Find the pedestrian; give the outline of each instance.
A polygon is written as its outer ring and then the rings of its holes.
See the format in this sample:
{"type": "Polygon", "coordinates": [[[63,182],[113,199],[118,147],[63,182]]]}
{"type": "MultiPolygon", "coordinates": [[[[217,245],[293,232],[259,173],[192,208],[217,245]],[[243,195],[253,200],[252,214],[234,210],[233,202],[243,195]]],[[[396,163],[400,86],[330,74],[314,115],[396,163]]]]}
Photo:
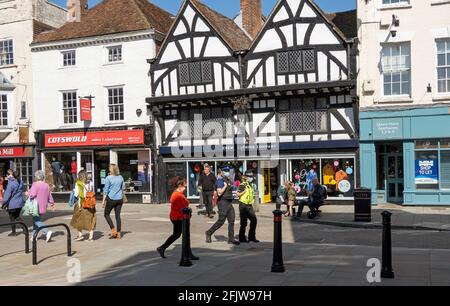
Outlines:
{"type": "MultiPolygon", "coordinates": [[[[170,185],[174,190],[171,196],[170,201],[171,206],[170,215],[170,219],[173,225],[173,231],[172,235],[168,238],[164,244],[157,248],[157,251],[162,258],[166,258],[165,254],[165,250],[177,240],[181,237],[182,233],[182,223],[184,218],[183,209],[189,207],[190,202],[186,197],[184,193],[187,187],[187,183],[186,179],[181,179],[180,177],[176,177],[171,180],[170,185]]],[[[194,255],[190,249],[189,251],[191,260],[198,260],[199,258],[194,255]]]]}
{"type": "Polygon", "coordinates": [[[0,176],[0,202],[4,201],[3,200],[4,188],[4,180],[3,176],[0,176]]]}
{"type": "Polygon", "coordinates": [[[89,236],[88,241],[93,243],[94,239],[94,230],[96,226],[96,211],[95,207],[91,208],[84,208],[83,205],[87,192],[91,191],[90,188],[87,173],[85,170],[81,170],[78,174],[78,178],[76,182],[74,190],[75,196],[78,200],[75,206],[73,216],[71,222],[71,226],[78,231],[78,235],[75,241],[81,241],[85,239],[82,232],[84,230],[89,231],[89,236]]]}
{"type": "Polygon", "coordinates": [[[287,204],[287,191],[288,181],[284,182],[286,183],[280,185],[277,191],[276,200],[276,209],[279,210],[280,210],[282,205],[285,204],[287,204]]]}
{"type": "Polygon", "coordinates": [[[103,196],[103,200],[104,216],[111,230],[110,239],[116,239],[120,240],[122,238],[121,227],[121,216],[120,218],[121,211],[124,201],[124,197],[125,183],[123,178],[120,174],[120,171],[118,166],[112,163],[109,167],[109,176],[106,177],[105,182],[103,196]],[[116,221],[116,228],[110,216],[112,209],[114,209],[116,221]]]}
{"type": "Polygon", "coordinates": [[[255,195],[255,191],[253,187],[253,174],[251,171],[247,171],[242,177],[242,182],[239,186],[237,193],[239,200],[240,222],[239,242],[244,243],[253,242],[257,243],[260,242],[256,238],[257,217],[253,206],[254,202],[255,195]],[[250,227],[248,236],[247,240],[246,233],[246,229],[248,220],[250,220],[250,227]]]}
{"type": "Polygon", "coordinates": [[[72,160],[70,166],[71,179],[72,183],[72,189],[75,188],[77,180],[78,169],[76,157],[74,156],[73,155],[72,160]]]}
{"type": "MultiPolygon", "coordinates": [[[[41,227],[46,225],[42,222],[42,217],[47,213],[49,203],[53,211],[55,211],[54,199],[53,199],[50,186],[45,182],[45,173],[41,170],[35,171],[35,180],[27,194],[30,200],[36,200],[38,207],[39,216],[33,216],[33,232],[31,237],[33,237],[36,230],[41,227]]],[[[46,242],[49,242],[52,236],[52,231],[45,229],[41,230],[46,237],[46,242]]]]}
{"type": "Polygon", "coordinates": [[[51,170],[52,168],[53,181],[54,187],[56,191],[61,191],[62,185],[62,172],[64,168],[63,164],[56,159],[56,157],[52,157],[51,170]]]}
{"type": "Polygon", "coordinates": [[[327,197],[327,191],[325,187],[321,185],[318,178],[314,178],[312,181],[312,190],[308,192],[308,199],[300,201],[299,206],[299,210],[296,217],[301,217],[305,204],[306,206],[307,204],[311,212],[311,219],[315,218],[318,214],[318,209],[324,202],[327,197]]]}
{"type": "Polygon", "coordinates": [[[215,192],[216,180],[216,176],[212,173],[209,165],[206,162],[203,167],[204,167],[204,172],[200,176],[198,183],[198,187],[201,187],[202,193],[203,204],[205,205],[206,209],[206,216],[209,218],[213,218],[213,200],[215,192]]]}
{"type": "Polygon", "coordinates": [[[286,216],[293,216],[293,208],[295,204],[296,200],[296,194],[297,196],[293,183],[289,181],[288,183],[287,181],[287,188],[288,206],[288,210],[285,215],[286,216]]]}
{"type": "Polygon", "coordinates": [[[219,216],[218,220],[206,233],[206,242],[211,243],[212,241],[211,236],[221,227],[222,227],[226,220],[228,220],[228,244],[240,245],[240,243],[235,238],[234,231],[235,215],[235,211],[232,203],[233,199],[233,195],[232,190],[233,186],[229,178],[230,176],[229,167],[224,167],[223,169],[219,169],[219,177],[216,184],[217,191],[219,212],[219,216]]]}
{"type": "MultiPolygon", "coordinates": [[[[20,221],[20,213],[24,205],[23,192],[23,183],[18,177],[17,173],[10,169],[7,172],[7,176],[8,184],[6,189],[4,193],[3,199],[1,203],[2,204],[2,208],[6,209],[9,215],[10,222],[12,223],[20,221]]],[[[16,225],[11,225],[12,232],[7,236],[16,236],[16,225]]]]}

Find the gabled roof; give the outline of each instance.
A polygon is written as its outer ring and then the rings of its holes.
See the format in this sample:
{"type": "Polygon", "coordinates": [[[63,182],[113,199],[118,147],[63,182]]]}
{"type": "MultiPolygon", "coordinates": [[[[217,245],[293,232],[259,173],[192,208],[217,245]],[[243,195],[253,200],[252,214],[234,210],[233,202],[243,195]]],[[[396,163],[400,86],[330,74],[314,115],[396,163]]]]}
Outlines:
{"type": "Polygon", "coordinates": [[[331,13],[326,15],[327,19],[333,23],[345,36],[345,37],[349,39],[357,37],[357,14],[356,10],[351,10],[349,11],[331,13]]]}
{"type": "Polygon", "coordinates": [[[251,39],[234,21],[227,17],[210,8],[198,0],[189,0],[192,4],[222,38],[234,51],[247,50],[252,42],[251,39]]]}
{"type": "Polygon", "coordinates": [[[82,17],[80,22],[70,22],[55,30],[42,33],[36,36],[33,43],[39,43],[90,37],[97,36],[143,30],[152,29],[167,35],[173,21],[171,14],[146,0],[104,0],[88,11],[82,17]]]}

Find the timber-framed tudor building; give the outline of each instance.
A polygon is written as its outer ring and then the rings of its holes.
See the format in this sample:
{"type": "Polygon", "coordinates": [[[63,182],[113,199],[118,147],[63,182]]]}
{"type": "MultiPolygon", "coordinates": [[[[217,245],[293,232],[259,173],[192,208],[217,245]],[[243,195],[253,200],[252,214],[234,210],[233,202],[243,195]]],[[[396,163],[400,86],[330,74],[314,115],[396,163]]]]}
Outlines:
{"type": "Polygon", "coordinates": [[[211,9],[197,0],[185,0],[156,58],[149,60],[152,92],[147,102],[152,114],[155,202],[168,201],[168,180],[175,175],[188,179],[188,197],[194,200],[198,198],[197,181],[205,161],[215,169],[227,165],[233,168],[232,179],[237,180],[244,171],[251,170],[255,173],[259,195],[262,202],[271,202],[280,183],[289,180],[294,182],[299,197],[304,196],[312,178],[317,177],[328,188],[329,198],[339,200],[351,199],[357,182],[358,130],[358,103],[355,91],[355,44],[352,38],[356,36],[356,12],[327,15],[311,0],[279,0],[268,17],[262,16],[260,0],[241,0],[241,14],[232,20],[211,9]],[[277,152],[277,158],[267,156],[263,148],[277,152]],[[207,123],[216,123],[213,128],[207,123]],[[342,19],[346,22],[337,26],[342,19]]]}

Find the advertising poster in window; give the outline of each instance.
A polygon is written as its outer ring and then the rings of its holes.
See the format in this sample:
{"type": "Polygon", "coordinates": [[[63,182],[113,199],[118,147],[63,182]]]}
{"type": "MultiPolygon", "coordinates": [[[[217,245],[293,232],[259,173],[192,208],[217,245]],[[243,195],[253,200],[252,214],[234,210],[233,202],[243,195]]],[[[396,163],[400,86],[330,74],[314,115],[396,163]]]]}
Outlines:
{"type": "Polygon", "coordinates": [[[150,158],[149,151],[139,151],[138,154],[138,162],[137,160],[138,168],[138,181],[142,182],[143,191],[144,191],[148,192],[150,189],[151,177],[150,158]]]}
{"type": "Polygon", "coordinates": [[[416,174],[415,177],[415,183],[418,185],[427,185],[434,184],[434,185],[439,183],[438,163],[438,159],[416,159],[415,170],[416,174]]]}

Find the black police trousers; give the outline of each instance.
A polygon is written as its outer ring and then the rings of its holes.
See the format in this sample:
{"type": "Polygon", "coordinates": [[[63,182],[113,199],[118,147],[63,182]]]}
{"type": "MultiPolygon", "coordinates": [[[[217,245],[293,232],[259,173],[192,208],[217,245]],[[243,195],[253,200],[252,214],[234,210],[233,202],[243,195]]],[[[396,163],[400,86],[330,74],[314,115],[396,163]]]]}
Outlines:
{"type": "Polygon", "coordinates": [[[235,239],[234,234],[235,212],[234,208],[232,204],[232,200],[225,199],[221,199],[218,204],[219,212],[219,217],[217,221],[207,232],[211,235],[215,232],[220,228],[222,227],[225,222],[225,220],[228,220],[228,241],[234,241],[235,239]]]}
{"type": "Polygon", "coordinates": [[[246,229],[248,220],[250,220],[250,227],[248,236],[248,240],[252,241],[257,239],[256,238],[256,234],[257,218],[254,210],[252,205],[246,205],[242,203],[239,204],[240,218],[240,223],[239,240],[241,241],[245,241],[246,239],[246,229]]]}

